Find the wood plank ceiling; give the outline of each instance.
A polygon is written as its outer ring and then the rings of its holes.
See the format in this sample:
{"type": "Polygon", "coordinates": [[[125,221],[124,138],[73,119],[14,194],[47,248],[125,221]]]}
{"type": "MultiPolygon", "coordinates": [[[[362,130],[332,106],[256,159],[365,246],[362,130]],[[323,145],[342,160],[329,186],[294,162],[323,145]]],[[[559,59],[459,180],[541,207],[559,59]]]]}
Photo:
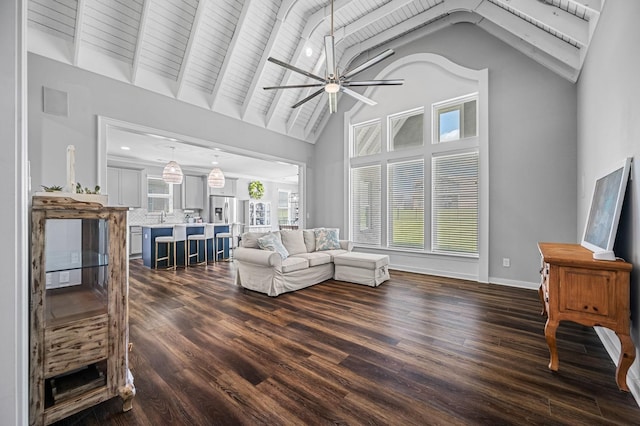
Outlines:
{"type": "MultiPolygon", "coordinates": [[[[308,89],[265,91],[264,86],[309,83],[308,79],[266,61],[272,56],[305,70],[324,75],[323,37],[330,32],[330,0],[28,0],[29,51],[86,69],[309,142],[314,143],[328,121],[329,115],[326,97],[320,96],[296,109],[290,106],[311,93],[308,89]]],[[[336,56],[339,68],[343,70],[362,62],[388,46],[396,46],[409,38],[403,35],[425,35],[457,22],[472,22],[570,81],[577,80],[593,33],[605,0],[334,0],[335,20],[336,56]]]]}

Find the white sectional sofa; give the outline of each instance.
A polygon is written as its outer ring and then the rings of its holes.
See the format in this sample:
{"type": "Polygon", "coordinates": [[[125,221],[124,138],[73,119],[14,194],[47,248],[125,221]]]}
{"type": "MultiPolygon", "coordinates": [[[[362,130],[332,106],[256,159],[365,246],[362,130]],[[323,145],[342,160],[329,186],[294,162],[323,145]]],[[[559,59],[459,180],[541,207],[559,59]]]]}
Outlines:
{"type": "Polygon", "coordinates": [[[317,235],[327,231],[334,231],[321,228],[301,230],[283,230],[270,233],[244,233],[241,238],[240,246],[234,250],[234,261],[237,267],[236,284],[248,289],[264,293],[270,296],[276,296],[283,293],[293,291],[313,285],[334,277],[334,257],[351,252],[354,245],[349,241],[333,239],[329,245],[322,246],[327,240],[317,239],[317,235]],[[282,244],[286,250],[285,258],[280,252],[267,249],[261,249],[259,243],[264,241],[267,234],[273,234],[282,244]],[[320,240],[320,247],[315,243],[320,240]]]}

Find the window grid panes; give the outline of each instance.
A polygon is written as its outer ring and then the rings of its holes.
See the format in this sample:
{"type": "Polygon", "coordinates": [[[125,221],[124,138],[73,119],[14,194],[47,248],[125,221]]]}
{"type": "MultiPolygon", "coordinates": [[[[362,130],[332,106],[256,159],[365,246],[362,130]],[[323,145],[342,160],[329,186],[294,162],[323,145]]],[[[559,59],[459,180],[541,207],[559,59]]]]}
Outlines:
{"type": "Polygon", "coordinates": [[[440,106],[435,106],[435,123],[437,127],[435,142],[448,142],[477,136],[477,104],[476,99],[467,99],[454,104],[448,104],[440,106]]]}
{"type": "Polygon", "coordinates": [[[441,156],[432,158],[432,251],[467,254],[478,254],[478,187],[479,157],[477,151],[467,153],[441,156]]]}
{"type": "Polygon", "coordinates": [[[351,237],[354,242],[365,244],[380,245],[381,241],[381,167],[378,165],[353,168],[351,172],[351,237]]]}
{"type": "Polygon", "coordinates": [[[149,176],[147,178],[147,207],[149,212],[162,212],[173,213],[173,185],[166,183],[161,177],[149,176]]]}
{"type": "Polygon", "coordinates": [[[290,210],[289,201],[289,191],[284,191],[278,190],[278,218],[279,224],[285,225],[289,224],[290,220],[289,215],[290,210]]]}
{"type": "Polygon", "coordinates": [[[388,220],[389,228],[389,247],[424,249],[424,160],[419,160],[390,164],[388,170],[389,216],[388,220]]]}
{"type": "Polygon", "coordinates": [[[389,117],[390,141],[389,147],[390,151],[394,151],[422,146],[424,142],[424,123],[424,114],[422,109],[415,111],[396,116],[389,117]]]}
{"type": "Polygon", "coordinates": [[[354,126],[352,134],[353,138],[352,157],[359,157],[381,153],[381,125],[380,121],[370,123],[362,124],[354,126]]]}

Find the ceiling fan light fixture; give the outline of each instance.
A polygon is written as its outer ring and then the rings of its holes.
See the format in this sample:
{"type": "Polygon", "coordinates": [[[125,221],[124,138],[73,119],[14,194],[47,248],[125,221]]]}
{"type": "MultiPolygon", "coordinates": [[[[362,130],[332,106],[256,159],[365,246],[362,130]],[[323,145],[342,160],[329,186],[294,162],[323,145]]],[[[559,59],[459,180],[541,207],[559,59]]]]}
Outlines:
{"type": "Polygon", "coordinates": [[[209,187],[214,188],[224,188],[225,184],[225,177],[221,169],[216,167],[211,170],[208,176],[207,182],[209,187]]]}
{"type": "Polygon", "coordinates": [[[329,82],[331,83],[327,83],[324,88],[325,92],[330,93],[336,93],[340,90],[340,86],[339,84],[334,82],[329,82]]]}

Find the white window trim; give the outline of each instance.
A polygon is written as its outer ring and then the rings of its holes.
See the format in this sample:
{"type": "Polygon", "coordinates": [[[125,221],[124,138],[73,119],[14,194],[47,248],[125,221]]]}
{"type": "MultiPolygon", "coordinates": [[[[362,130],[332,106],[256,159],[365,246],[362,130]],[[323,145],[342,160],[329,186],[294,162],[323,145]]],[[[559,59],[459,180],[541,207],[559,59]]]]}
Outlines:
{"type": "MultiPolygon", "coordinates": [[[[423,121],[424,117],[425,109],[423,105],[419,107],[415,108],[401,112],[392,114],[387,116],[386,125],[387,123],[387,137],[386,150],[389,152],[404,152],[409,151],[412,149],[418,149],[418,147],[412,148],[408,148],[399,150],[395,149],[392,149],[392,139],[393,139],[391,122],[395,119],[423,114],[423,121]]],[[[426,138],[423,131],[423,146],[426,138]]]]}
{"type": "MultiPolygon", "coordinates": [[[[475,70],[458,65],[439,55],[430,53],[420,53],[405,56],[386,66],[375,78],[384,79],[401,72],[402,68],[412,64],[427,63],[438,66],[459,77],[477,81],[477,142],[470,145],[468,140],[454,141],[462,143],[459,148],[476,145],[480,151],[479,170],[479,202],[478,259],[457,255],[446,255],[427,252],[423,253],[410,252],[403,256],[401,251],[383,247],[375,248],[367,247],[364,251],[387,253],[391,254],[391,265],[395,269],[476,280],[486,284],[489,279],[489,141],[488,137],[489,109],[489,86],[488,69],[475,70]],[[436,262],[434,266],[423,266],[425,260],[436,262]],[[462,268],[464,272],[458,272],[458,268],[462,268]],[[417,263],[415,259],[423,259],[417,263]]],[[[343,141],[349,141],[343,145],[344,165],[344,205],[343,222],[346,230],[350,230],[350,198],[349,187],[350,179],[351,117],[355,116],[365,106],[357,102],[352,109],[344,113],[343,141]]],[[[364,92],[364,96],[371,96],[374,88],[370,87],[364,92]]],[[[436,148],[447,144],[438,144],[433,146],[435,152],[440,150],[436,148]]],[[[386,206],[386,194],[382,193],[383,202],[386,206]]],[[[387,241],[387,235],[382,235],[383,241],[387,241]]],[[[387,217],[382,217],[383,224],[387,217]]],[[[381,178],[386,180],[386,175],[381,178]]]]}
{"type": "Polygon", "coordinates": [[[444,144],[448,144],[461,141],[477,139],[480,131],[478,99],[478,92],[473,93],[450,99],[440,102],[432,104],[431,111],[431,125],[432,131],[431,140],[433,145],[444,144]],[[465,138],[461,137],[459,139],[451,141],[439,141],[439,120],[438,111],[450,107],[460,105],[473,100],[476,101],[476,136],[469,137],[465,138]]]}

